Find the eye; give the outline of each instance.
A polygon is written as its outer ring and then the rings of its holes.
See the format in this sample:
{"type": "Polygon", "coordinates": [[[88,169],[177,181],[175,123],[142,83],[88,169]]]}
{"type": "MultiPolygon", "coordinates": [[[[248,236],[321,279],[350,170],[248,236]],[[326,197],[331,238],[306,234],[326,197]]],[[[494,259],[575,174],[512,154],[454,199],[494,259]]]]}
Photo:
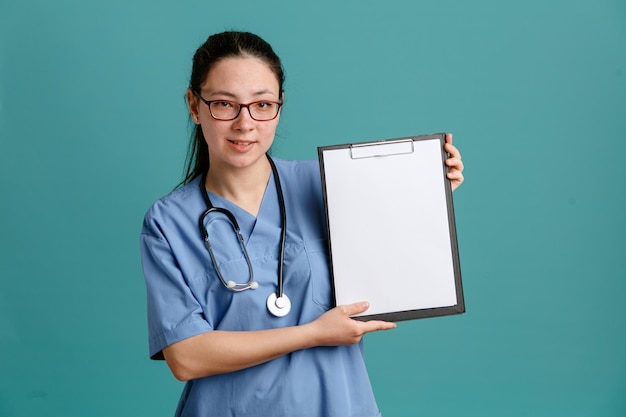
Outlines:
{"type": "Polygon", "coordinates": [[[255,102],[255,107],[260,110],[266,110],[271,109],[274,105],[274,103],[265,101],[261,101],[256,103],[255,102]]]}
{"type": "Polygon", "coordinates": [[[213,108],[226,109],[234,107],[233,103],[229,101],[213,101],[211,105],[215,107],[213,108]]]}

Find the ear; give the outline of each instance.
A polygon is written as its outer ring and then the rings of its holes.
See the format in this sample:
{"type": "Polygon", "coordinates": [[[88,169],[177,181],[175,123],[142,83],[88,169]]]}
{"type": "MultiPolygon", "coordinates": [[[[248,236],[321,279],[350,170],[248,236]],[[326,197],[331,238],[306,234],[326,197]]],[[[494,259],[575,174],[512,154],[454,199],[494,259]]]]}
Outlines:
{"type": "Polygon", "coordinates": [[[190,115],[195,124],[199,124],[198,117],[198,111],[199,101],[198,99],[192,91],[191,89],[187,89],[186,93],[186,97],[190,115]]]}
{"type": "MultiPolygon", "coordinates": [[[[284,91],[283,91],[280,96],[280,102],[284,104],[285,96],[285,95],[284,91]]],[[[279,116],[281,111],[282,113],[282,104],[281,107],[279,111],[279,116]]]]}

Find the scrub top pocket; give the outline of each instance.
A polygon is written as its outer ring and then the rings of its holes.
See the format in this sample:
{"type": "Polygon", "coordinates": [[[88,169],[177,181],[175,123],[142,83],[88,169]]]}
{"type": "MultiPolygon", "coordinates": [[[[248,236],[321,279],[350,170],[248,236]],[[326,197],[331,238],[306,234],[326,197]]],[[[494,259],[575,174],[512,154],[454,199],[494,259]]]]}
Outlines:
{"type": "Polygon", "coordinates": [[[331,285],[330,276],[328,250],[328,241],[325,239],[306,240],[304,243],[311,270],[311,279],[312,295],[313,301],[325,310],[331,309],[332,304],[331,285]]]}

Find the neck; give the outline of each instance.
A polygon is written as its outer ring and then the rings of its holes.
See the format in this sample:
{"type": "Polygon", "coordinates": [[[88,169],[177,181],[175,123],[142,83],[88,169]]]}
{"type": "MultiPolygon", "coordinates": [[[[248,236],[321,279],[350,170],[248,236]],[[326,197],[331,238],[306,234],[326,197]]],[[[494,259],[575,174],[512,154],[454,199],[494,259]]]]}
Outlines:
{"type": "Polygon", "coordinates": [[[271,167],[267,158],[263,158],[256,164],[249,167],[237,169],[222,169],[218,167],[211,166],[207,174],[205,185],[207,190],[224,198],[232,202],[241,208],[247,211],[256,217],[258,213],[271,173],[271,167]]]}

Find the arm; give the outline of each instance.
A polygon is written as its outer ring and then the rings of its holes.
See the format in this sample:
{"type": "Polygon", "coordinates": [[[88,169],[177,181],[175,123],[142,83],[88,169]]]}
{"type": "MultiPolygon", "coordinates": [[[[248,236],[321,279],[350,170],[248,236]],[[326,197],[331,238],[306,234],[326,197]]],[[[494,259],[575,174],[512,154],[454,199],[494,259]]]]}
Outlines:
{"type": "Polygon", "coordinates": [[[197,335],[173,344],[163,349],[163,354],[174,376],[180,380],[189,380],[217,374],[231,372],[257,365],[298,350],[319,346],[351,345],[359,342],[365,333],[396,328],[395,323],[378,321],[363,322],[351,319],[350,316],[366,311],[369,305],[363,302],[333,308],[314,321],[303,325],[266,330],[234,332],[230,331],[211,331],[197,335]]]}
{"type": "Polygon", "coordinates": [[[444,146],[444,150],[450,154],[450,157],[446,160],[446,164],[450,169],[447,175],[448,179],[450,179],[453,192],[455,190],[463,183],[464,179],[463,173],[464,167],[461,157],[460,153],[456,147],[452,145],[452,134],[446,134],[446,142],[444,146]]]}

